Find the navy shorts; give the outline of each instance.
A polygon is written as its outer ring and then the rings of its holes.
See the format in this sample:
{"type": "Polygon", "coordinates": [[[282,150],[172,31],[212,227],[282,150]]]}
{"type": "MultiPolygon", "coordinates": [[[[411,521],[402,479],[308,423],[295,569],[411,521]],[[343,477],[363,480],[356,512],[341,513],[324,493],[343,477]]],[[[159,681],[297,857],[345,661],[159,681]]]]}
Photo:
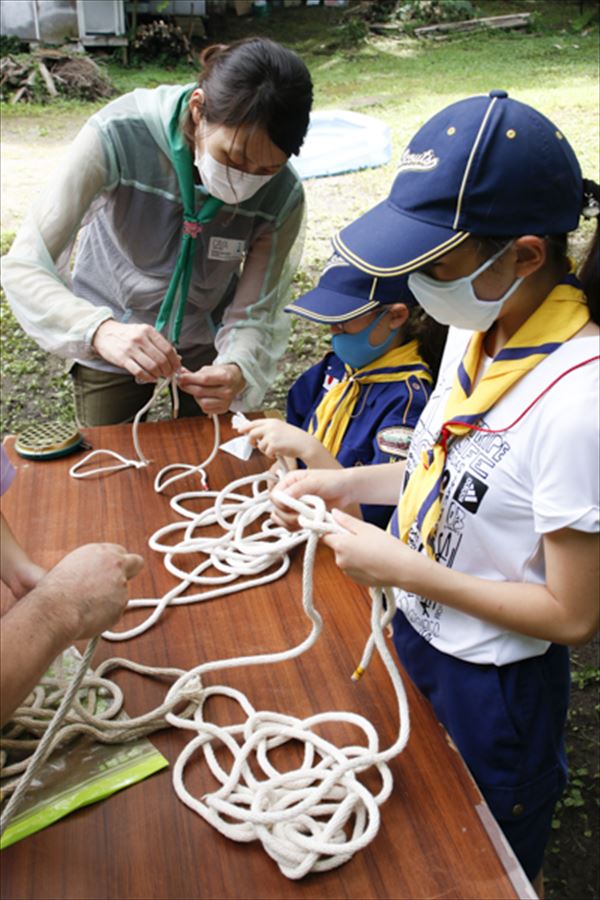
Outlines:
{"type": "Polygon", "coordinates": [[[422,638],[398,610],[394,620],[394,642],[400,659],[409,676],[431,703],[437,716],[452,738],[528,877],[533,880],[542,867],[544,851],[550,835],[553,810],[566,785],[567,769],[564,745],[564,731],[569,699],[570,684],[568,647],[552,644],[544,655],[501,666],[470,663],[441,652],[422,638]]]}

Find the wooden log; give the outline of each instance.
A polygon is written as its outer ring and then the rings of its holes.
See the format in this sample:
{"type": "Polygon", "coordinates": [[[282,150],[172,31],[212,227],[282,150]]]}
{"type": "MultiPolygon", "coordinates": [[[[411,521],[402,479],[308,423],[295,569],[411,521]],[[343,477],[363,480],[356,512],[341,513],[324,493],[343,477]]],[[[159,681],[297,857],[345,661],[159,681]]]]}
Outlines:
{"type": "Polygon", "coordinates": [[[38,63],[38,68],[43,79],[49,94],[53,97],[58,96],[58,91],[53,80],[52,76],[43,61],[39,60],[38,63]]]}
{"type": "Polygon", "coordinates": [[[11,100],[11,105],[15,105],[18,101],[19,102],[28,89],[30,87],[34,84],[36,76],[36,72],[34,68],[30,73],[26,81],[17,91],[13,96],[11,100]]]}
{"type": "Polygon", "coordinates": [[[434,25],[418,27],[414,30],[414,34],[419,37],[433,35],[440,32],[444,33],[456,31],[469,31],[484,28],[496,29],[497,28],[519,28],[526,27],[529,22],[531,13],[520,13],[466,20],[462,20],[458,22],[440,23],[434,25]]]}
{"type": "Polygon", "coordinates": [[[388,35],[395,35],[405,32],[402,23],[396,22],[397,23],[377,22],[369,24],[369,30],[377,34],[388,35]]]}

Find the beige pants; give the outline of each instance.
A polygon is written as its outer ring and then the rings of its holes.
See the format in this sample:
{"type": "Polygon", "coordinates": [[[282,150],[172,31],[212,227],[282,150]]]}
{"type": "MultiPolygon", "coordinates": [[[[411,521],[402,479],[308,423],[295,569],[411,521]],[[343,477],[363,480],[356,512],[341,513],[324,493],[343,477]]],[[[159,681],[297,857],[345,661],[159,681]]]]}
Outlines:
{"type": "MultiPolygon", "coordinates": [[[[78,424],[83,427],[117,424],[132,422],[136,414],[150,398],[154,389],[154,384],[137,384],[132,375],[111,373],[74,363],[70,369],[73,385],[75,407],[78,424]]],[[[190,417],[204,415],[192,395],[179,391],[179,417],[190,417]]],[[[193,372],[203,365],[210,364],[215,354],[214,347],[209,347],[204,354],[204,359],[198,357],[192,362],[186,360],[185,365],[193,372]]]]}

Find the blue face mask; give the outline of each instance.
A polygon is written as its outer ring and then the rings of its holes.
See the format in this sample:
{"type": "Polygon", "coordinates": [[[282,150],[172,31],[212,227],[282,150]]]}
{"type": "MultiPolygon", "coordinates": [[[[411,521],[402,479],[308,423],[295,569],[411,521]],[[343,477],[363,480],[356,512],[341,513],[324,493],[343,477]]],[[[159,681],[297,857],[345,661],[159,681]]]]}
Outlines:
{"type": "Polygon", "coordinates": [[[374,345],[369,342],[369,338],[373,330],[388,310],[383,310],[368,327],[359,332],[353,334],[347,333],[335,333],[332,338],[332,345],[334,353],[345,363],[354,369],[359,369],[369,364],[384,354],[389,348],[399,329],[392,329],[386,339],[382,342],[374,345]]]}

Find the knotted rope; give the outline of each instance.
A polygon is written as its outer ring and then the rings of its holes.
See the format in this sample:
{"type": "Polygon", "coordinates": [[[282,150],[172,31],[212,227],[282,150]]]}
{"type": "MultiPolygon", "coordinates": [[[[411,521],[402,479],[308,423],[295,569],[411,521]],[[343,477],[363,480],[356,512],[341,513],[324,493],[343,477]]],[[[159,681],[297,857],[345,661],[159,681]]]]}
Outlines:
{"type": "MultiPolygon", "coordinates": [[[[175,726],[197,732],[175,762],[173,777],[174,789],[182,801],[229,839],[246,842],[258,839],[286,877],[297,880],[310,872],[324,871],[341,865],[374,839],[380,824],[379,807],[390,795],[394,782],[387,762],[403,750],[409,735],[408,705],[402,681],[384,639],[383,630],[396,612],[390,603],[384,613],[381,589],[374,592],[371,622],[373,646],[379,651],[396,693],[400,724],[397,738],[389,748],[380,751],[377,733],[368,719],[358,714],[338,712],[321,713],[303,720],[271,711],[256,712],[242,692],[222,687],[206,689],[192,719],[184,720],[175,713],[167,713],[167,721],[175,726]],[[204,701],[215,694],[235,699],[247,716],[245,723],[222,728],[206,721],[203,715],[204,701]],[[184,784],[186,766],[199,750],[211,773],[222,786],[197,800],[184,784]],[[366,739],[366,745],[350,744],[340,748],[315,733],[312,727],[340,721],[360,728],[366,739]],[[294,769],[282,772],[275,768],[269,755],[273,749],[291,742],[304,744],[303,763],[294,769]],[[382,784],[375,796],[358,777],[374,767],[382,784]],[[232,766],[227,773],[215,756],[214,744],[219,741],[232,757],[232,766]],[[263,777],[254,775],[258,767],[263,777]]],[[[319,497],[305,497],[289,504],[302,509],[301,523],[308,532],[303,571],[303,606],[313,628],[303,643],[283,653],[200,665],[174,683],[166,697],[175,696],[190,679],[201,679],[207,672],[226,667],[282,661],[299,655],[315,643],[323,623],[313,604],[313,566],[317,542],[323,531],[338,530],[319,497]]],[[[368,643],[361,662],[366,665],[371,652],[368,643]]]]}
{"type": "MultiPolygon", "coordinates": [[[[226,686],[203,688],[202,677],[210,672],[247,665],[274,663],[298,657],[317,641],[323,623],[314,605],[312,584],[315,549],[321,533],[340,529],[327,512],[321,498],[307,496],[298,501],[281,494],[280,498],[301,513],[302,532],[287,537],[295,545],[306,540],[303,574],[303,607],[312,624],[309,635],[297,646],[281,652],[207,662],[187,672],[151,668],[121,660],[109,660],[95,671],[101,679],[111,665],[126,665],[142,674],[177,676],[160,707],[132,720],[116,721],[98,718],[75,699],[94,649],[94,640],[89,644],[79,670],[36,751],[20,784],[14,791],[2,818],[3,831],[47,752],[70,708],[103,741],[131,740],[168,724],[196,732],[175,763],[173,774],[174,788],[180,799],[222,833],[235,841],[259,840],[287,877],[297,879],[312,871],[323,871],[341,865],[376,836],[380,822],[379,808],[389,795],[393,785],[388,762],[403,750],[409,735],[408,707],[403,685],[382,633],[394,614],[391,603],[384,613],[381,589],[374,592],[371,624],[372,632],[360,665],[366,665],[375,646],[381,656],[396,693],[400,721],[397,739],[389,748],[381,750],[374,727],[363,717],[354,713],[328,712],[302,719],[270,711],[256,712],[244,694],[226,686]],[[221,787],[197,800],[184,785],[185,766],[199,750],[221,787]],[[246,714],[247,722],[223,727],[204,719],[205,702],[216,694],[235,699],[246,714]],[[311,730],[327,722],[345,722],[360,728],[367,742],[339,748],[311,730]],[[291,771],[279,772],[270,760],[270,751],[291,741],[304,744],[303,764],[291,771]],[[360,779],[361,775],[374,766],[382,784],[375,796],[360,779]],[[214,750],[219,743],[232,755],[232,767],[226,773],[214,750]],[[187,708],[179,714],[175,709],[186,699],[187,708]],[[257,765],[265,778],[253,774],[257,765]]],[[[250,558],[261,559],[273,545],[279,553],[285,538],[268,528],[247,537],[250,558]]],[[[215,520],[229,522],[224,489],[212,510],[215,520]]],[[[244,540],[241,515],[233,542],[237,551],[244,540]]],[[[246,504],[246,523],[255,522],[246,504]]]]}
{"type": "MultiPolygon", "coordinates": [[[[69,475],[77,480],[94,476],[105,475],[133,467],[139,469],[149,466],[151,462],[144,453],[139,438],[139,428],[142,418],[153,406],[164,389],[169,387],[173,400],[173,417],[177,418],[179,410],[179,394],[175,376],[158,381],[151,397],[145,405],[137,412],[132,425],[132,439],[137,459],[130,459],[115,451],[108,449],[94,449],[69,469],[69,475]],[[117,464],[99,466],[93,469],[88,468],[90,461],[101,456],[108,456],[117,460],[117,464]]],[[[214,458],[218,451],[220,439],[220,429],[218,415],[212,415],[215,436],[212,450],[206,460],[197,465],[178,463],[165,466],[160,470],[155,479],[154,486],[155,491],[160,493],[174,482],[191,474],[199,474],[203,489],[207,486],[206,468],[214,458]],[[163,479],[166,473],[175,470],[180,470],[178,474],[172,475],[165,481],[163,479]]]]}
{"type": "Polygon", "coordinates": [[[138,625],[122,632],[108,631],[102,635],[109,640],[128,640],[146,631],[156,623],[169,605],[184,605],[212,599],[271,582],[282,576],[289,568],[289,552],[308,538],[306,528],[294,533],[274,524],[268,517],[271,507],[269,487],[276,479],[269,472],[237,479],[220,492],[206,491],[184,492],[171,499],[170,506],[184,519],[159,528],[149,539],[149,546],[164,556],[164,567],[180,581],[161,598],[137,598],[129,601],[128,609],[154,607],[154,611],[138,625]],[[214,499],[213,506],[199,513],[192,512],[184,506],[185,501],[214,499]],[[182,559],[201,553],[205,558],[189,571],[184,570],[182,559]],[[218,523],[223,532],[217,536],[198,536],[202,529],[218,523]],[[175,544],[164,543],[167,537],[181,532],[181,540],[175,544]],[[259,531],[251,534],[247,531],[262,517],[263,521],[259,531]],[[185,593],[192,585],[205,589],[191,593],[185,593]],[[251,495],[239,492],[246,487],[251,487],[251,495]],[[205,575],[212,566],[219,574],[205,575]]]}

